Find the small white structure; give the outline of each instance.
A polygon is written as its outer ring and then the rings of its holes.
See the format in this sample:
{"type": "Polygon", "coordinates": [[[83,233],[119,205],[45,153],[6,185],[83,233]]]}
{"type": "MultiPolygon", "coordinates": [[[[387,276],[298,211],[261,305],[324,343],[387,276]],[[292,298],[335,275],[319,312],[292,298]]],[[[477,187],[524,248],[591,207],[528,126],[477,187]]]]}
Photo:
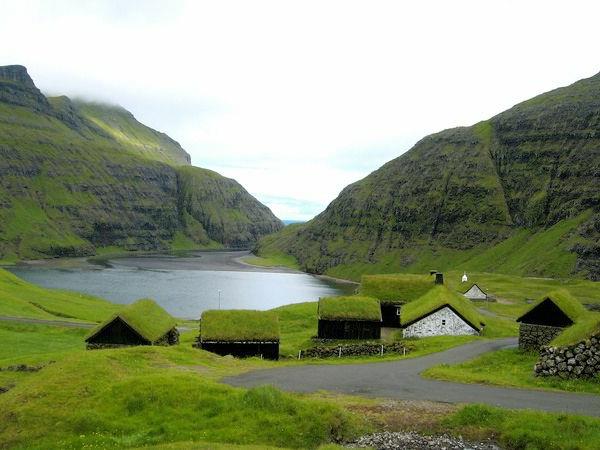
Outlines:
{"type": "Polygon", "coordinates": [[[478,301],[483,301],[488,300],[488,294],[481,289],[477,284],[473,284],[463,295],[467,298],[471,300],[478,301]]]}
{"type": "Polygon", "coordinates": [[[446,306],[427,315],[406,326],[403,330],[403,338],[419,338],[443,335],[450,335],[454,336],[463,335],[479,335],[479,330],[462,317],[450,306],[446,306]]]}
{"type": "Polygon", "coordinates": [[[463,283],[468,281],[468,277],[466,273],[467,272],[464,272],[462,278],[461,282],[463,283]]]}

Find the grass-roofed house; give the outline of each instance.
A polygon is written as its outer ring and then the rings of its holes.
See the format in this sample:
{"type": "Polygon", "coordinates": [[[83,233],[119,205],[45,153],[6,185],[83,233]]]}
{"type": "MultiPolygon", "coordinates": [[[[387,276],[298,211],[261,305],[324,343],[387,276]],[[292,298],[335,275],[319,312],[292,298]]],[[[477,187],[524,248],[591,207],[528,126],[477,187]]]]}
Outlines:
{"type": "Polygon", "coordinates": [[[418,337],[416,338],[445,335],[478,335],[485,324],[481,316],[470,302],[462,296],[451,291],[443,285],[438,285],[416,300],[402,306],[401,313],[401,325],[403,329],[403,337],[407,338],[418,337]]]}
{"type": "Polygon", "coordinates": [[[575,324],[565,329],[546,346],[542,347],[538,361],[534,368],[534,373],[539,376],[558,376],[562,378],[597,378],[600,374],[600,314],[594,311],[578,316],[575,324]]]}
{"type": "Polygon", "coordinates": [[[203,312],[201,317],[199,346],[203,349],[223,356],[230,355],[237,357],[246,357],[259,356],[266,359],[277,360],[279,355],[280,332],[278,315],[270,311],[238,310],[209,310],[203,312]]]}
{"type": "Polygon", "coordinates": [[[568,327],[574,324],[579,318],[587,313],[582,304],[567,291],[563,290],[558,290],[545,295],[535,303],[524,313],[516,321],[520,323],[519,330],[519,348],[523,350],[532,350],[537,351],[543,346],[548,344],[568,327]]]}
{"type": "Polygon", "coordinates": [[[403,304],[416,300],[434,287],[437,270],[428,275],[412,274],[396,274],[366,275],[361,278],[360,295],[376,298],[380,301],[381,312],[382,316],[382,327],[400,328],[400,311],[403,304]]]}
{"type": "Polygon", "coordinates": [[[378,300],[374,298],[361,296],[349,296],[345,297],[338,297],[320,298],[318,305],[318,338],[323,339],[380,339],[382,318],[380,304],[378,300]]]}
{"type": "Polygon", "coordinates": [[[149,345],[174,345],[179,343],[179,334],[176,328],[176,320],[152,300],[148,299],[141,299],[124,307],[115,314],[92,330],[85,339],[88,349],[121,347],[126,346],[149,345]]]}
{"type": "Polygon", "coordinates": [[[488,294],[476,284],[473,284],[463,295],[464,297],[474,301],[484,301],[488,300],[488,294]]]}

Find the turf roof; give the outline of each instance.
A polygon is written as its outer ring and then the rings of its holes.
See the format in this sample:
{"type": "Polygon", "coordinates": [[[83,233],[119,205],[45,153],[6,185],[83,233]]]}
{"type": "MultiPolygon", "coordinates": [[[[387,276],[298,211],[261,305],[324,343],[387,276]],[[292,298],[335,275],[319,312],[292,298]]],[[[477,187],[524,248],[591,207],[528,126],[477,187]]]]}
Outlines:
{"type": "Polygon", "coordinates": [[[379,275],[364,275],[361,280],[360,294],[376,298],[384,302],[400,302],[405,303],[416,300],[434,287],[435,275],[407,274],[383,274],[379,275]]]}
{"type": "Polygon", "coordinates": [[[416,321],[445,306],[449,306],[453,309],[476,329],[480,330],[485,323],[482,317],[477,311],[475,307],[464,297],[451,291],[443,285],[437,285],[420,298],[412,302],[402,306],[400,318],[402,327],[408,325],[416,321]]]}
{"type": "Polygon", "coordinates": [[[331,320],[352,320],[375,321],[382,321],[380,302],[376,298],[360,296],[350,296],[342,297],[335,297],[323,298],[319,300],[318,313],[320,319],[331,320]]]}
{"type": "Polygon", "coordinates": [[[543,296],[536,302],[516,320],[519,322],[530,312],[546,300],[550,300],[567,315],[572,322],[576,323],[580,317],[585,315],[587,311],[580,302],[576,299],[566,290],[555,290],[543,296]]]}
{"type": "Polygon", "coordinates": [[[584,315],[580,315],[577,322],[560,333],[550,344],[553,346],[566,346],[579,343],[588,339],[594,335],[600,334],[600,313],[594,313],[590,312],[584,315]]]}
{"type": "Polygon", "coordinates": [[[88,334],[86,340],[97,334],[107,325],[115,319],[119,317],[145,339],[153,343],[159,339],[176,326],[176,320],[151,299],[140,299],[117,312],[104,322],[99,325],[88,334]]]}
{"type": "Polygon", "coordinates": [[[277,313],[270,311],[240,310],[211,310],[202,312],[201,321],[201,341],[237,342],[241,341],[260,342],[264,342],[279,341],[280,337],[279,319],[277,313]]]}

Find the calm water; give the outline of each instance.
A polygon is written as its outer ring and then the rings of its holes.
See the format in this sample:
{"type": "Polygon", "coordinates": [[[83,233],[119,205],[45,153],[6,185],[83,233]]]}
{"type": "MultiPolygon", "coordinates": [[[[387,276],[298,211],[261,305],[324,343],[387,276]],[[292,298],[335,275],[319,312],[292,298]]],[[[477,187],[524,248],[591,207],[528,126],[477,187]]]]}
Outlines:
{"type": "Polygon", "coordinates": [[[268,309],[287,304],[315,300],[322,296],[339,295],[354,290],[354,285],[335,283],[306,274],[257,269],[242,264],[237,260],[244,252],[216,252],[184,258],[175,258],[167,256],[159,256],[121,259],[109,261],[106,266],[64,268],[42,267],[18,267],[9,269],[21,278],[44,287],[74,290],[102,297],[117,303],[126,304],[143,297],[153,298],[174,316],[185,318],[198,318],[202,310],[219,308],[219,290],[222,309],[268,309]]]}

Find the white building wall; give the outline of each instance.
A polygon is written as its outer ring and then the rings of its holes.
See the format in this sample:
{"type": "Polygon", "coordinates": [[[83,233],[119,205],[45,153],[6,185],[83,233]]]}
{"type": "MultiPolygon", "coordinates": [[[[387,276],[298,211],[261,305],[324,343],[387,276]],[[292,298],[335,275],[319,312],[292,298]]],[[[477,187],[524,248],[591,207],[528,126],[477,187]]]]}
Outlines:
{"type": "Polygon", "coordinates": [[[444,308],[410,325],[403,330],[403,337],[407,338],[414,337],[418,338],[442,335],[477,335],[478,331],[474,329],[454,312],[449,306],[444,308]]]}
{"type": "Polygon", "coordinates": [[[474,285],[464,294],[465,297],[470,299],[477,300],[486,300],[487,297],[485,293],[481,291],[478,287],[474,285]]]}

